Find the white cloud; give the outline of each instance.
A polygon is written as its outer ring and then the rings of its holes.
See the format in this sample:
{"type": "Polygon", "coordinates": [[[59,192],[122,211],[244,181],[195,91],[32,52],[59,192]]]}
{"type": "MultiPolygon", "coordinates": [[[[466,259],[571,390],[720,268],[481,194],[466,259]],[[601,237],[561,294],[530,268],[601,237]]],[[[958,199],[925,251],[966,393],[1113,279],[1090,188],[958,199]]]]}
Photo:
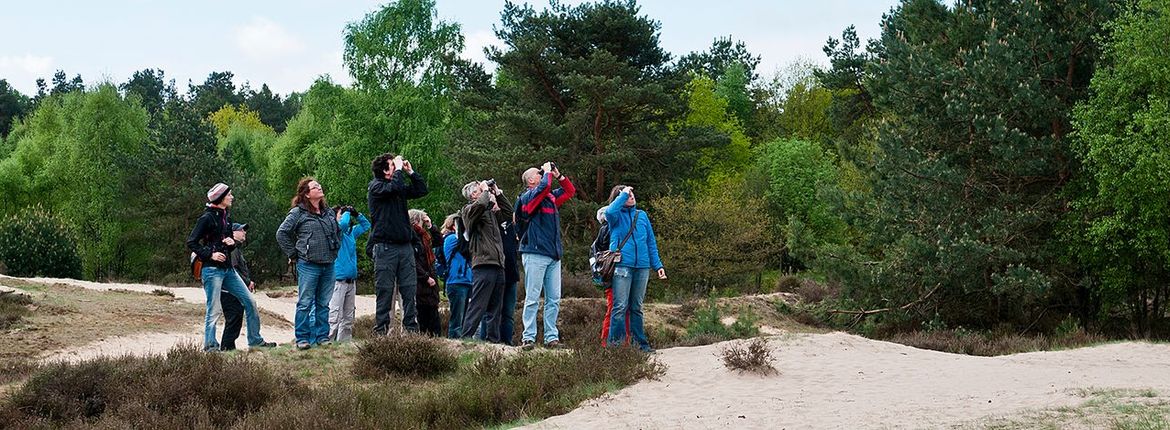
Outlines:
{"type": "Polygon", "coordinates": [[[54,61],[52,57],[44,56],[35,56],[28,53],[23,56],[0,56],[0,75],[17,75],[40,76],[47,76],[51,70],[52,65],[54,61]]]}
{"type": "Polygon", "coordinates": [[[256,17],[249,23],[235,29],[235,40],[238,48],[247,56],[254,60],[271,60],[301,53],[304,49],[304,44],[294,35],[275,22],[263,17],[256,17]]]}
{"type": "Polygon", "coordinates": [[[491,70],[495,68],[495,64],[488,61],[484,52],[484,48],[490,46],[502,46],[503,42],[497,38],[494,32],[489,30],[482,30],[466,35],[465,40],[464,49],[461,56],[465,59],[483,64],[486,69],[491,70]]]}

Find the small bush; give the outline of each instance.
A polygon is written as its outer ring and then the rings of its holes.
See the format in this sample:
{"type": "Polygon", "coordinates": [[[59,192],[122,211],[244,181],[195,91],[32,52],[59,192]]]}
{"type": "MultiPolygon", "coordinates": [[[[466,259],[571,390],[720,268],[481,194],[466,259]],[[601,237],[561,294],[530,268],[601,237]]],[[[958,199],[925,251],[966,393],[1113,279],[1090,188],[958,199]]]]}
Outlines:
{"type": "Polygon", "coordinates": [[[81,278],[81,263],[74,240],[64,224],[60,220],[38,206],[28,210],[17,211],[0,219],[0,262],[5,268],[6,274],[19,277],[40,276],[71,278],[81,278]]]}
{"type": "Polygon", "coordinates": [[[772,374],[777,372],[772,363],[774,359],[766,339],[756,338],[747,342],[739,342],[735,345],[724,347],[721,351],[722,360],[726,368],[737,371],[764,374],[772,374]]]}
{"type": "Polygon", "coordinates": [[[836,298],[840,293],[840,289],[830,284],[822,283],[809,279],[801,279],[793,292],[802,297],[806,303],[811,303],[813,304],[820,303],[828,299],[836,298]]]}
{"type": "Polygon", "coordinates": [[[11,398],[8,406],[29,420],[46,419],[60,424],[102,421],[105,427],[226,427],[245,415],[288,395],[302,394],[306,391],[297,381],[279,378],[262,365],[243,356],[227,357],[223,355],[203,353],[193,345],[174,348],[164,356],[132,357],[102,357],[77,363],[52,363],[35,372],[11,398]]]}
{"type": "Polygon", "coordinates": [[[30,313],[28,306],[34,302],[26,295],[10,291],[8,292],[0,291],[0,331],[16,325],[26,316],[30,313]]]}
{"type": "Polygon", "coordinates": [[[374,337],[358,345],[358,352],[353,365],[353,372],[357,377],[376,379],[394,376],[405,376],[427,378],[439,376],[453,372],[458,368],[458,354],[442,340],[410,333],[374,337]]]}

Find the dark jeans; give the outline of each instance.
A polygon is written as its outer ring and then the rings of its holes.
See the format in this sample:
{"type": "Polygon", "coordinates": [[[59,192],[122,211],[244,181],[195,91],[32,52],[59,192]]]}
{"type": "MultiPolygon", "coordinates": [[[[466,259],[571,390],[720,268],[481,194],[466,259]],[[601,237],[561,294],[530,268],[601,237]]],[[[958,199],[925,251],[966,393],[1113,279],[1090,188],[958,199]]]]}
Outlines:
{"type": "Polygon", "coordinates": [[[487,326],[484,336],[480,338],[489,342],[498,343],[500,338],[500,330],[499,318],[492,317],[501,313],[502,298],[505,280],[505,276],[502,267],[496,266],[481,265],[473,268],[472,273],[473,282],[469,301],[462,325],[462,338],[472,337],[478,332],[480,323],[485,317],[493,322],[487,326]]]}
{"type": "Polygon", "coordinates": [[[417,318],[421,332],[435,337],[439,337],[441,328],[441,321],[438,306],[430,305],[418,304],[417,308],[418,312],[417,318]]]}
{"type": "Polygon", "coordinates": [[[449,304],[450,312],[448,328],[448,337],[454,339],[462,337],[462,323],[467,305],[468,301],[468,295],[471,288],[470,284],[447,284],[446,289],[449,304]]]}
{"type": "Polygon", "coordinates": [[[225,320],[225,326],[222,335],[221,346],[221,350],[227,351],[236,349],[235,345],[235,341],[239,336],[243,325],[244,307],[235,296],[225,291],[221,292],[221,304],[225,320]]]}
{"type": "Polygon", "coordinates": [[[374,333],[379,334],[387,334],[394,312],[394,294],[396,286],[402,299],[403,311],[403,327],[408,331],[418,332],[419,328],[417,320],[416,295],[416,277],[414,252],[411,244],[391,244],[381,243],[373,246],[375,273],[376,310],[374,333]]]}
{"type": "MultiPolygon", "coordinates": [[[[499,314],[499,337],[500,343],[507,345],[513,345],[514,327],[514,315],[516,308],[518,282],[506,283],[502,295],[502,300],[499,314]]],[[[485,333],[494,315],[485,315],[480,327],[478,335],[481,339],[485,337],[485,333]]]]}

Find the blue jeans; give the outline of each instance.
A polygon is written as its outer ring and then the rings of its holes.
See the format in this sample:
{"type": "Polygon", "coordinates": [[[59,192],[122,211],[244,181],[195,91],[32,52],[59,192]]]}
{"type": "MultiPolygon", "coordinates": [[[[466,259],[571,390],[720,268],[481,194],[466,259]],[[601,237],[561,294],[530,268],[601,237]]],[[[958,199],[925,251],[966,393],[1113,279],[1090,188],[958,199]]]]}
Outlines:
{"type": "Polygon", "coordinates": [[[300,343],[305,342],[313,344],[329,341],[329,304],[332,297],[334,282],[334,265],[312,263],[301,260],[297,262],[298,280],[298,297],[295,316],[294,327],[296,342],[300,343]]]}
{"type": "Polygon", "coordinates": [[[448,284],[446,287],[446,292],[449,302],[450,310],[448,334],[448,338],[457,339],[461,337],[462,331],[462,322],[468,301],[468,296],[471,286],[468,284],[448,284]]]}
{"type": "Polygon", "coordinates": [[[260,325],[258,313],[251,295],[242,280],[233,268],[219,268],[212,266],[204,266],[201,272],[206,298],[205,330],[203,345],[204,349],[216,349],[220,347],[216,334],[216,324],[221,312],[220,305],[220,297],[221,291],[225,291],[237,298],[244,308],[247,327],[248,344],[252,346],[264,343],[264,339],[260,334],[260,325]]]}
{"type": "Polygon", "coordinates": [[[526,289],[526,293],[522,317],[524,326],[523,341],[535,341],[537,333],[536,318],[541,293],[544,292],[544,343],[559,341],[559,334],[556,326],[561,296],[561,261],[543,255],[528,253],[522,253],[526,289]]]}
{"type": "Polygon", "coordinates": [[[608,342],[609,346],[624,344],[627,328],[627,310],[629,317],[629,331],[632,338],[632,343],[644,351],[650,348],[644,329],[642,308],[650,272],[650,268],[634,268],[619,266],[614,271],[612,283],[613,293],[613,305],[608,342]]]}
{"type": "MultiPolygon", "coordinates": [[[[507,345],[512,345],[514,333],[514,314],[517,298],[518,282],[505,283],[500,314],[500,322],[499,333],[500,343],[507,345]]],[[[482,339],[485,338],[486,330],[490,321],[489,317],[485,317],[480,326],[478,337],[482,339]]]]}

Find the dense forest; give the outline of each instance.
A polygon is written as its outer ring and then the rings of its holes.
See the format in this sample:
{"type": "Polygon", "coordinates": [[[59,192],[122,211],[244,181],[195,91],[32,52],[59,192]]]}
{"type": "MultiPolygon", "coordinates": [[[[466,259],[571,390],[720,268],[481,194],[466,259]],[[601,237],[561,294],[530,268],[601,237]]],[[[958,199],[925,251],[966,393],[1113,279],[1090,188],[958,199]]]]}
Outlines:
{"type": "Polygon", "coordinates": [[[402,153],[426,178],[432,193],[412,203],[438,219],[463,205],[457,190],[468,180],[495,178],[511,196],[519,193],[522,169],[552,159],[577,184],[578,194],[562,211],[568,276],[585,276],[588,244],[598,229],[593,214],[616,184],[634,185],[652,218],[671,281],[651,286],[658,300],[774,291],[795,276],[831,291],[816,313],[826,323],[899,330],[946,327],[1043,333],[1072,325],[1120,335],[1163,337],[1170,280],[1170,55],[1170,3],[1164,0],[972,1],[905,0],[882,18],[880,38],[862,42],[852,26],[826,41],[826,67],[807,61],[776,71],[760,70],[760,57],[733,36],[716,36],[706,51],[676,54],[661,48],[658,23],[630,0],[536,7],[507,3],[495,27],[502,44],[486,52],[495,69],[459,57],[465,43],[459,24],[438,20],[433,0],[397,0],[344,28],[344,63],[354,84],[341,86],[325,75],[301,93],[275,94],[265,84],[238,83],[231,71],[215,71],[183,90],[160,69],[140,70],[125,82],[89,82],[60,70],[30,96],[0,79],[0,189],[8,207],[0,231],[0,269],[9,274],[177,282],[188,279],[184,241],[212,183],[229,183],[237,199],[232,216],[252,226],[247,254],[260,281],[277,282],[287,268],[273,238],[299,178],[313,175],[325,186],[330,204],[352,204],[364,213],[370,160],[384,152],[402,153]]]}

